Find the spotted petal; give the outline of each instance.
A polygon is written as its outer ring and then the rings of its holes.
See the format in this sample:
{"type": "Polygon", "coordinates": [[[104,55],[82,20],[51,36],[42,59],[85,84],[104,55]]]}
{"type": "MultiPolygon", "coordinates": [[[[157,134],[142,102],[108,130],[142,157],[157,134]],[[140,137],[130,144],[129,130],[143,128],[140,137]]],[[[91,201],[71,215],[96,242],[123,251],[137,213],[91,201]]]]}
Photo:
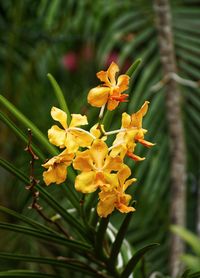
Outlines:
{"type": "Polygon", "coordinates": [[[50,166],[48,170],[43,173],[43,178],[46,185],[48,185],[52,183],[60,184],[64,182],[66,180],[67,176],[67,166],[65,164],[61,163],[62,164],[59,164],[54,167],[55,166],[50,166]]]}

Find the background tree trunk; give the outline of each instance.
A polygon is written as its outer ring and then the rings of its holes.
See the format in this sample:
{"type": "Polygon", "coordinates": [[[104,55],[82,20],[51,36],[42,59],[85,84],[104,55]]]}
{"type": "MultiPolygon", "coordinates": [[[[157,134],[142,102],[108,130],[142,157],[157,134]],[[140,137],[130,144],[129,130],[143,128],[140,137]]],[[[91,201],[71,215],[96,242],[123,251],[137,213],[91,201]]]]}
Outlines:
{"type": "MultiPolygon", "coordinates": [[[[164,77],[168,79],[165,85],[166,102],[168,125],[170,141],[171,167],[171,195],[170,202],[171,206],[170,209],[171,223],[176,225],[185,226],[186,194],[186,156],[182,121],[180,104],[181,96],[177,82],[171,77],[173,73],[177,73],[176,60],[174,50],[173,37],[171,25],[171,16],[169,2],[168,0],[154,0],[154,8],[159,44],[161,60],[164,77]]],[[[176,276],[181,270],[181,263],[179,257],[184,251],[184,244],[178,236],[171,234],[170,249],[170,270],[172,276],[176,276]]]]}

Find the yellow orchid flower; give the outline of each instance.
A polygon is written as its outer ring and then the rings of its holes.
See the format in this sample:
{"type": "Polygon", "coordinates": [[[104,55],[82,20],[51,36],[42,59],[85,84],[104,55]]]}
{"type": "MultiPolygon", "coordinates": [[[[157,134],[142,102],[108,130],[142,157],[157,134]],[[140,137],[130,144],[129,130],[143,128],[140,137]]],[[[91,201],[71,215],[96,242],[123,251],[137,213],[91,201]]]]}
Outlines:
{"type": "Polygon", "coordinates": [[[140,161],[145,159],[144,157],[142,158],[138,156],[133,153],[136,145],[136,141],[148,147],[150,147],[154,145],[154,144],[145,140],[144,139],[144,134],[148,131],[142,128],[142,121],[148,109],[148,105],[149,103],[150,102],[146,101],[145,102],[139,110],[131,115],[124,113],[122,115],[122,123],[121,130],[117,135],[115,141],[113,142],[113,146],[114,146],[111,152],[111,156],[115,157],[115,156],[119,154],[122,158],[126,155],[136,161],[140,161]]]}
{"type": "Polygon", "coordinates": [[[88,98],[88,103],[95,107],[101,107],[107,104],[107,109],[111,111],[115,109],[119,104],[121,102],[126,102],[127,100],[128,95],[127,94],[123,94],[121,93],[128,89],[129,80],[130,78],[129,76],[124,74],[119,76],[116,81],[116,74],[119,70],[119,69],[118,65],[113,62],[112,62],[107,71],[101,71],[97,73],[97,77],[103,82],[105,82],[103,84],[94,88],[89,91],[88,98]]]}
{"type": "Polygon", "coordinates": [[[48,131],[48,136],[50,143],[51,143],[61,148],[67,148],[68,152],[72,153],[77,151],[79,147],[85,147],[90,146],[92,142],[95,137],[87,131],[84,130],[80,128],[77,127],[79,126],[86,125],[88,124],[87,117],[79,114],[71,114],[72,118],[71,122],[69,126],[67,124],[67,115],[65,112],[58,108],[54,107],[52,107],[51,111],[51,115],[54,120],[59,122],[61,124],[62,128],[58,127],[57,125],[53,125],[48,131]]]}
{"type": "Polygon", "coordinates": [[[82,172],[76,178],[75,182],[75,186],[76,190],[85,193],[90,193],[95,191],[100,186],[105,183],[105,177],[109,177],[110,173],[113,171],[118,171],[122,166],[122,160],[118,157],[113,158],[109,156],[108,152],[109,152],[108,148],[105,142],[100,139],[96,139],[93,143],[90,149],[82,152],[78,152],[76,157],[73,163],[73,167],[77,170],[79,170],[82,172]]]}
{"type": "Polygon", "coordinates": [[[99,198],[100,200],[97,206],[97,212],[100,217],[106,217],[113,212],[115,208],[121,212],[123,213],[127,213],[136,210],[132,207],[129,207],[128,205],[131,199],[131,195],[125,193],[126,189],[134,182],[137,180],[134,178],[127,180],[127,178],[131,175],[131,171],[128,166],[124,165],[122,169],[116,174],[111,174],[109,178],[106,179],[107,184],[101,186],[101,191],[99,194],[99,198]]]}
{"type": "Polygon", "coordinates": [[[63,152],[47,161],[46,163],[42,165],[44,168],[49,169],[43,173],[43,178],[46,185],[53,183],[59,184],[64,182],[66,180],[67,176],[67,168],[71,163],[73,159],[74,155],[73,153],[68,153],[68,151],[66,148],[63,152]]]}
{"type": "Polygon", "coordinates": [[[97,123],[90,129],[90,133],[94,136],[96,137],[96,139],[102,138],[100,139],[104,141],[108,140],[107,139],[107,136],[105,136],[105,132],[104,125],[102,124],[97,123]]]}
{"type": "Polygon", "coordinates": [[[131,115],[131,125],[137,128],[138,130],[138,132],[136,136],[135,137],[135,141],[140,143],[147,147],[151,147],[155,145],[155,144],[148,141],[144,140],[144,135],[147,131],[147,130],[142,128],[142,122],[143,118],[146,114],[148,109],[148,105],[149,103],[150,102],[146,101],[145,102],[142,106],[139,111],[131,115]]]}

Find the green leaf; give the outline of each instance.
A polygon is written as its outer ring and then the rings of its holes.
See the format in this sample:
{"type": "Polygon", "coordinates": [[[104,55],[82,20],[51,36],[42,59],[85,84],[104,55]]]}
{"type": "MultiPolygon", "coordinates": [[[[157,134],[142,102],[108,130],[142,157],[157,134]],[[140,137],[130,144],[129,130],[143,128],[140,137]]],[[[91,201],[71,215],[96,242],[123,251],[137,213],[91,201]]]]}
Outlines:
{"type": "Polygon", "coordinates": [[[43,231],[30,228],[29,227],[15,224],[0,222],[0,229],[8,230],[25,234],[35,237],[40,240],[43,240],[61,245],[69,247],[81,251],[79,250],[86,251],[91,251],[91,246],[87,244],[73,240],[70,240],[61,236],[59,237],[56,235],[48,233],[43,231]]]}
{"type": "Polygon", "coordinates": [[[190,274],[188,278],[199,278],[200,276],[200,271],[190,274]]]}
{"type": "Polygon", "coordinates": [[[100,222],[99,223],[98,229],[96,233],[95,244],[95,250],[96,254],[99,258],[104,259],[105,257],[103,249],[104,244],[103,244],[105,236],[106,231],[109,221],[109,217],[105,218],[101,218],[100,222]]]}
{"type": "Polygon", "coordinates": [[[192,233],[184,228],[182,227],[173,225],[172,227],[171,225],[171,230],[179,236],[189,244],[192,248],[195,253],[200,256],[200,239],[192,233]]]}
{"type": "MultiPolygon", "coordinates": [[[[88,241],[88,237],[84,227],[80,222],[69,213],[57,202],[55,198],[54,198],[43,188],[39,185],[36,185],[35,187],[40,193],[41,198],[44,200],[54,209],[56,213],[59,213],[62,217],[64,219],[71,225],[76,229],[81,237],[84,236],[88,241]]],[[[0,159],[0,166],[7,170],[18,178],[24,183],[27,185],[28,183],[29,185],[29,178],[21,171],[14,166],[10,163],[2,159],[0,159]]]]}
{"type": "Polygon", "coordinates": [[[121,226],[117,234],[114,242],[112,246],[111,252],[109,260],[109,264],[112,269],[113,267],[114,269],[117,258],[119,252],[122,244],[125,237],[126,232],[128,228],[130,221],[132,217],[132,213],[128,213],[125,217],[121,226]]]}
{"type": "Polygon", "coordinates": [[[41,230],[45,232],[47,232],[47,231],[51,233],[57,234],[59,237],[59,233],[58,233],[52,229],[47,226],[44,225],[39,223],[38,221],[32,220],[32,219],[21,214],[17,212],[2,206],[0,206],[0,212],[2,212],[8,214],[21,221],[33,227],[34,228],[41,230]]]}
{"type": "Polygon", "coordinates": [[[28,119],[12,104],[4,97],[1,94],[0,97],[0,103],[5,107],[21,122],[26,128],[30,128],[34,135],[38,140],[46,149],[48,151],[53,155],[57,155],[58,153],[56,149],[50,144],[48,140],[40,130],[28,119]]]}
{"type": "Polygon", "coordinates": [[[190,270],[186,269],[182,275],[181,274],[181,278],[187,278],[189,273],[190,273],[190,270]]]}
{"type": "Polygon", "coordinates": [[[3,159],[0,158],[0,166],[1,166],[9,172],[11,173],[24,183],[27,184],[29,183],[29,178],[21,171],[13,165],[7,161],[3,159]]]}
{"type": "Polygon", "coordinates": [[[200,258],[192,255],[186,254],[184,255],[183,256],[182,254],[181,259],[185,264],[188,268],[194,271],[200,271],[200,258]]]}
{"type": "Polygon", "coordinates": [[[133,75],[137,69],[140,64],[142,60],[141,58],[140,58],[136,60],[129,68],[126,72],[126,73],[131,79],[133,76],[133,75]]]}
{"type": "Polygon", "coordinates": [[[0,277],[17,277],[22,278],[20,277],[31,278],[44,278],[48,277],[53,278],[59,278],[59,276],[55,275],[42,273],[36,272],[25,270],[10,270],[8,271],[4,271],[0,272],[0,277]]]}
{"type": "MultiPolygon", "coordinates": [[[[12,104],[5,98],[1,95],[0,96],[0,102],[27,128],[30,128],[33,133],[33,134],[42,145],[53,155],[57,155],[58,153],[57,149],[53,146],[50,144],[48,140],[40,130],[28,119],[12,104]]],[[[70,192],[73,197],[71,199],[69,193],[68,196],[69,199],[76,208],[80,207],[79,206],[78,200],[76,194],[75,196],[75,192],[69,187],[70,192]]],[[[73,183],[76,175],[71,167],[68,167],[68,177],[73,183]]]]}
{"type": "Polygon", "coordinates": [[[120,278],[128,278],[129,276],[134,270],[137,264],[143,257],[146,253],[147,252],[153,248],[159,245],[160,244],[154,243],[149,245],[148,245],[137,251],[129,261],[122,273],[121,272],[120,278]]]}
{"type": "Polygon", "coordinates": [[[0,257],[1,259],[10,260],[30,262],[33,262],[43,264],[47,264],[57,266],[59,267],[68,269],[79,272],[80,273],[85,273],[90,275],[91,276],[96,276],[97,273],[92,269],[90,268],[85,264],[80,261],[77,261],[73,259],[59,257],[55,259],[56,258],[48,258],[38,257],[21,254],[13,254],[4,252],[0,252],[0,257]]]}
{"type": "MultiPolygon", "coordinates": [[[[28,136],[20,129],[5,115],[0,110],[0,119],[15,133],[21,140],[27,144],[28,142],[28,136]]],[[[43,154],[39,149],[40,148],[36,147],[32,142],[31,145],[31,146],[35,154],[43,160],[45,160],[45,156],[43,154]]]]}
{"type": "Polygon", "coordinates": [[[47,76],[51,83],[54,89],[55,94],[57,98],[61,109],[66,112],[67,116],[68,125],[70,123],[71,119],[71,114],[70,114],[68,106],[65,100],[64,95],[60,87],[54,77],[49,73],[48,72],[47,76]]]}

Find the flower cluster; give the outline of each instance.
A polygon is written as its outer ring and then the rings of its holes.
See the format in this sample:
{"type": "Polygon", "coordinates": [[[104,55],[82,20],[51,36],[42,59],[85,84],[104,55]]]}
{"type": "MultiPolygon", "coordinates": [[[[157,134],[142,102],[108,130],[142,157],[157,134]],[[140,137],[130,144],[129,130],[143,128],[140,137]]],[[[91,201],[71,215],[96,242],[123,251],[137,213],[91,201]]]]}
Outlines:
{"type": "MultiPolygon", "coordinates": [[[[126,189],[137,179],[131,177],[131,170],[124,162],[125,156],[137,161],[143,160],[144,158],[137,156],[134,152],[137,143],[140,143],[147,147],[155,145],[145,140],[144,136],[147,131],[142,126],[142,121],[148,109],[149,102],[147,100],[137,112],[130,115],[126,113],[122,113],[122,123],[120,129],[112,131],[105,131],[104,127],[99,121],[88,131],[79,127],[88,124],[87,117],[79,114],[72,114],[70,124],[68,124],[67,114],[63,111],[55,107],[52,108],[51,113],[52,118],[60,123],[60,127],[54,124],[48,131],[48,136],[50,143],[64,150],[60,154],[47,161],[43,166],[47,169],[43,174],[44,182],[48,185],[52,183],[61,184],[67,179],[67,167],[72,165],[74,169],[79,171],[75,181],[75,189],[80,192],[85,193],[91,193],[97,190],[99,191],[99,201],[97,207],[97,211],[100,217],[106,217],[113,212],[115,208],[124,214],[136,210],[129,205],[132,196],[125,193],[126,189]],[[107,137],[112,134],[116,134],[116,138],[110,147],[106,144],[107,137]]],[[[128,94],[122,93],[128,89],[129,80],[129,76],[124,74],[116,78],[116,74],[119,70],[118,65],[112,62],[107,71],[101,71],[97,73],[97,77],[104,83],[92,89],[88,92],[88,103],[93,106],[101,108],[99,120],[103,117],[103,113],[106,107],[110,111],[116,109],[121,102],[127,101],[128,94]]]]}

